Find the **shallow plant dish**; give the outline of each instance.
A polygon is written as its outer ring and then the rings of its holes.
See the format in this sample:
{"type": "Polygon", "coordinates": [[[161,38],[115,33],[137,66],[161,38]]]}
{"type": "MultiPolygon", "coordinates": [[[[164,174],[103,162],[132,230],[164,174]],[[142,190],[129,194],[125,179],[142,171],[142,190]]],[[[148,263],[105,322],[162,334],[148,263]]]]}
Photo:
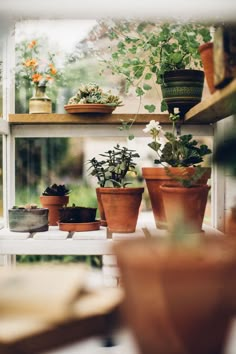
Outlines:
{"type": "Polygon", "coordinates": [[[112,113],[115,109],[117,106],[112,105],[100,104],[71,104],[63,106],[68,113],[112,113]]]}
{"type": "Polygon", "coordinates": [[[58,223],[59,227],[59,230],[63,231],[76,232],[88,231],[99,230],[101,225],[100,221],[97,220],[97,221],[85,223],[58,223]]]}

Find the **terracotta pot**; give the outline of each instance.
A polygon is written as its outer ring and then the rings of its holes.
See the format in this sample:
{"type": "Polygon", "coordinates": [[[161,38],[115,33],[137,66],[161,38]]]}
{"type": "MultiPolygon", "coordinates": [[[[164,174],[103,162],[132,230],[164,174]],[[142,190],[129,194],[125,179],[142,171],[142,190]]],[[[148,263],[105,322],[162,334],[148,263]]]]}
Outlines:
{"type": "Polygon", "coordinates": [[[231,236],[236,237],[236,206],[232,206],[234,207],[231,207],[229,213],[226,217],[226,233],[231,236]]]}
{"type": "Polygon", "coordinates": [[[222,354],[225,341],[231,322],[236,310],[236,291],[235,280],[236,267],[235,246],[226,246],[223,241],[216,245],[212,241],[207,245],[199,248],[181,247],[169,247],[153,240],[134,240],[116,244],[114,248],[125,292],[125,297],[122,309],[124,320],[133,333],[142,354],[222,354]]]}
{"type": "Polygon", "coordinates": [[[139,208],[141,203],[142,197],[142,193],[144,192],[144,188],[100,188],[100,195],[106,218],[108,229],[108,231],[112,232],[123,233],[130,233],[135,232],[139,212],[139,208]]]}
{"type": "Polygon", "coordinates": [[[100,192],[101,188],[96,188],[97,199],[98,203],[98,207],[100,216],[100,220],[101,226],[107,226],[107,223],[105,214],[101,198],[100,192]]]}
{"type": "Polygon", "coordinates": [[[60,217],[59,213],[59,209],[68,204],[69,200],[69,196],[42,196],[44,195],[40,196],[40,202],[43,207],[49,209],[49,225],[52,226],[56,226],[58,222],[60,217]]]}
{"type": "Polygon", "coordinates": [[[213,42],[207,42],[209,43],[205,43],[199,47],[199,51],[201,58],[204,70],[206,80],[209,90],[211,94],[215,92],[216,90],[214,84],[214,71],[213,52],[213,42]]]}
{"type": "MultiPolygon", "coordinates": [[[[167,183],[171,181],[170,177],[166,175],[165,169],[161,167],[149,167],[147,168],[142,168],[142,174],[146,182],[149,194],[153,212],[156,225],[157,228],[163,229],[167,229],[166,219],[160,187],[162,184],[167,183]]],[[[202,177],[196,182],[202,184],[206,184],[211,175],[211,168],[205,168],[204,167],[205,171],[202,177]]],[[[177,167],[171,167],[170,170],[172,174],[177,175],[181,174],[183,172],[177,167]]],[[[190,176],[193,175],[195,170],[194,167],[186,167],[186,171],[190,176]]],[[[179,183],[175,182],[177,185],[179,183]]]]}
{"type": "Polygon", "coordinates": [[[201,101],[204,81],[204,72],[200,70],[173,70],[164,72],[163,83],[161,86],[162,94],[163,98],[168,106],[168,111],[173,114],[175,108],[179,108],[180,114],[183,115],[191,108],[197,104],[201,101]]]}
{"type": "Polygon", "coordinates": [[[173,233],[179,226],[183,228],[186,232],[195,233],[202,233],[202,226],[207,200],[208,193],[210,189],[210,186],[204,185],[197,185],[189,188],[179,187],[175,185],[171,184],[164,184],[160,186],[167,223],[167,228],[173,233]]]}

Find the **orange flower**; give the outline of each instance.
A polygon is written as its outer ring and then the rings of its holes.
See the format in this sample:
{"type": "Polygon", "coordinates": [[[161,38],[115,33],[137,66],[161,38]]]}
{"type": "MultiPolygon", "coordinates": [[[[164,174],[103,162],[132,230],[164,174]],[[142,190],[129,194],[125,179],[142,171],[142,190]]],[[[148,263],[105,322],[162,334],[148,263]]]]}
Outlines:
{"type": "Polygon", "coordinates": [[[56,75],[57,71],[57,70],[53,64],[49,64],[50,69],[50,73],[53,75],[56,75]]]}
{"type": "Polygon", "coordinates": [[[35,82],[40,82],[42,79],[43,78],[41,74],[37,73],[33,74],[32,77],[33,82],[37,83],[35,82]]]}
{"type": "Polygon", "coordinates": [[[34,67],[38,66],[38,63],[36,59],[32,58],[28,58],[23,64],[24,65],[27,67],[31,67],[36,68],[34,67]]]}
{"type": "Polygon", "coordinates": [[[37,42],[36,40],[32,40],[28,45],[28,47],[32,49],[32,48],[36,46],[37,42]]]}
{"type": "Polygon", "coordinates": [[[54,80],[53,79],[50,75],[46,75],[45,79],[48,81],[54,80]]]}

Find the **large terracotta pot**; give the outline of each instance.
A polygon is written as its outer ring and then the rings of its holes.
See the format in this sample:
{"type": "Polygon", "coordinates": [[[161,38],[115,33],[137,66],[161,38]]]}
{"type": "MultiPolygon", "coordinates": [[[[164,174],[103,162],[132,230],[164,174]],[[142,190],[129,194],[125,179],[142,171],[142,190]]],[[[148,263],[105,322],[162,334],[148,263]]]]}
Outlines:
{"type": "Polygon", "coordinates": [[[213,53],[213,42],[203,43],[199,48],[199,51],[201,58],[204,70],[206,80],[209,90],[211,94],[215,92],[216,90],[214,84],[214,72],[213,53]]]}
{"type": "Polygon", "coordinates": [[[198,185],[191,187],[187,188],[181,187],[171,184],[165,184],[160,186],[167,223],[167,228],[172,232],[180,228],[180,227],[188,233],[201,233],[202,229],[202,225],[207,201],[208,193],[210,189],[210,186],[204,185],[198,185]]]}
{"type": "Polygon", "coordinates": [[[225,342],[231,322],[236,310],[236,288],[235,281],[236,268],[235,245],[227,247],[224,241],[218,240],[219,244],[214,244],[212,235],[210,243],[199,248],[192,248],[188,246],[170,247],[154,240],[136,240],[124,242],[115,245],[115,252],[125,292],[125,297],[122,312],[125,321],[132,331],[142,354],[222,354],[225,342]]]}
{"type": "Polygon", "coordinates": [[[135,188],[100,188],[100,195],[106,218],[108,229],[109,232],[124,233],[130,233],[135,232],[139,211],[140,206],[142,198],[142,193],[144,192],[144,188],[140,187],[135,188]]]}
{"type": "Polygon", "coordinates": [[[163,98],[167,104],[169,113],[174,113],[174,108],[179,108],[180,114],[183,115],[191,108],[197,104],[201,101],[204,81],[204,72],[200,70],[173,70],[164,72],[163,82],[161,86],[162,94],[163,98]]]}
{"type": "MultiPolygon", "coordinates": [[[[166,175],[165,169],[161,167],[148,167],[146,168],[142,168],[142,174],[146,182],[149,194],[156,226],[158,228],[163,229],[167,229],[166,219],[162,196],[161,194],[160,187],[162,184],[167,183],[171,181],[170,177],[166,175]]],[[[205,171],[201,178],[196,182],[199,184],[206,184],[211,175],[211,168],[205,168],[204,167],[205,171]]],[[[170,172],[175,175],[179,175],[182,174],[182,170],[177,167],[170,167],[170,172]]],[[[195,171],[195,167],[188,167],[184,169],[189,176],[193,175],[195,171]]]]}
{"type": "Polygon", "coordinates": [[[40,196],[40,202],[43,207],[49,209],[49,225],[51,226],[55,226],[57,225],[60,218],[60,213],[59,211],[61,207],[67,206],[67,205],[69,201],[69,196],[42,196],[44,195],[40,196]]]}

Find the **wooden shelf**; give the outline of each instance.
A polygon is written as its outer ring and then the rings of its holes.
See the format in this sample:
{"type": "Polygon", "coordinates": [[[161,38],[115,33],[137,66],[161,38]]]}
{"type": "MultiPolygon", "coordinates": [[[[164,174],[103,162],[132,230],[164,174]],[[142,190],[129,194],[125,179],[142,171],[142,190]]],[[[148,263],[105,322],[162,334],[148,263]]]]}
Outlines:
{"type": "Polygon", "coordinates": [[[131,119],[135,119],[135,124],[145,124],[149,123],[152,119],[156,120],[163,124],[169,124],[169,115],[167,114],[118,114],[101,114],[97,113],[71,114],[55,114],[9,114],[9,122],[12,124],[75,124],[97,124],[99,125],[104,124],[108,124],[121,125],[121,119],[128,122],[131,119]]]}
{"type": "MultiPolygon", "coordinates": [[[[135,119],[135,124],[148,124],[152,119],[158,121],[162,124],[170,124],[169,118],[169,114],[126,114],[122,113],[118,114],[85,113],[81,114],[51,114],[9,114],[9,123],[12,124],[82,124],[87,125],[92,124],[103,125],[101,124],[119,125],[121,119],[128,122],[131,119],[135,119]]],[[[224,118],[236,113],[236,79],[235,79],[224,88],[215,92],[197,105],[188,111],[185,116],[185,123],[192,124],[209,124],[214,123],[224,118]]]]}
{"type": "Polygon", "coordinates": [[[236,113],[236,79],[235,79],[224,88],[220,90],[218,90],[213,94],[208,97],[197,105],[188,111],[185,116],[185,122],[195,124],[195,123],[206,124],[214,123],[218,121],[231,115],[236,113]]]}

